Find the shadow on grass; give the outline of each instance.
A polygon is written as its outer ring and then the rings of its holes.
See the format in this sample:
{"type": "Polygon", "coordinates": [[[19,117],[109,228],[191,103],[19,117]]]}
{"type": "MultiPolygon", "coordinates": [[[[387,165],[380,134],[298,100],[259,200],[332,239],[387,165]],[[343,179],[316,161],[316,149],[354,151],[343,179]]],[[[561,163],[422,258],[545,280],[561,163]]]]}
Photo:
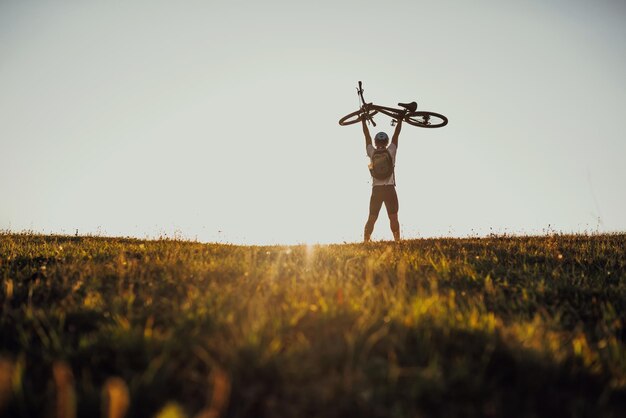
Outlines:
{"type": "Polygon", "coordinates": [[[622,390],[612,390],[610,373],[590,373],[576,357],[557,363],[542,353],[510,346],[497,335],[464,330],[442,329],[426,324],[410,328],[396,322],[380,323],[351,341],[341,332],[356,322],[354,318],[338,317],[327,320],[333,325],[329,326],[315,319],[305,319],[291,332],[310,336],[309,346],[302,350],[289,350],[265,360],[259,347],[244,349],[230,366],[233,380],[233,392],[228,416],[283,417],[287,416],[362,417],[403,417],[426,416],[466,417],[503,416],[511,417],[598,416],[617,417],[626,415],[626,393],[622,390]]]}

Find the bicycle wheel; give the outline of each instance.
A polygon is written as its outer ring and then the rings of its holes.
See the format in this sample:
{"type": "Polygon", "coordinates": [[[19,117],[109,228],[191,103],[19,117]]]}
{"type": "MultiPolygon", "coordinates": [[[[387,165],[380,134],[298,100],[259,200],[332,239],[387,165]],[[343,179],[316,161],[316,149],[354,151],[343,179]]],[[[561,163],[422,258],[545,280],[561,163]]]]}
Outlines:
{"type": "MultiPolygon", "coordinates": [[[[345,116],[339,120],[339,124],[342,126],[350,125],[361,121],[363,112],[361,110],[357,110],[357,111],[351,113],[345,116]]],[[[376,110],[369,110],[368,112],[369,118],[373,117],[374,115],[378,113],[376,110]]]]}
{"type": "Polygon", "coordinates": [[[438,128],[447,125],[448,121],[447,117],[443,115],[434,112],[424,111],[414,111],[416,112],[411,112],[406,115],[404,120],[408,123],[414,126],[428,128],[438,128]]]}

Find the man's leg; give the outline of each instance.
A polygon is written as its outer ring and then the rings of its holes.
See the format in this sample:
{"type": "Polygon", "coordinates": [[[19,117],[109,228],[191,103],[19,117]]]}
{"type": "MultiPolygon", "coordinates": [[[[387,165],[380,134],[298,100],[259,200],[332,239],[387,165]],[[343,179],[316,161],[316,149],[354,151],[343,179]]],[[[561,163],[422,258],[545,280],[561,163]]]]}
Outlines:
{"type": "Polygon", "coordinates": [[[400,240],[400,227],[398,219],[398,215],[399,205],[396,191],[394,186],[392,186],[387,188],[385,195],[384,201],[390,222],[390,227],[394,237],[395,242],[400,240]]]}
{"type": "Polygon", "coordinates": [[[376,187],[372,187],[372,192],[370,200],[369,211],[369,215],[364,230],[364,241],[369,242],[376,221],[380,210],[382,206],[383,201],[380,187],[374,186],[376,187]]]}
{"type": "Polygon", "coordinates": [[[374,225],[377,219],[377,216],[375,216],[369,215],[369,216],[364,229],[364,240],[365,242],[369,242],[374,228],[374,225]]]}
{"type": "Polygon", "coordinates": [[[400,240],[400,227],[398,219],[398,214],[396,213],[394,214],[389,215],[391,231],[392,231],[394,238],[395,242],[400,240]]]}

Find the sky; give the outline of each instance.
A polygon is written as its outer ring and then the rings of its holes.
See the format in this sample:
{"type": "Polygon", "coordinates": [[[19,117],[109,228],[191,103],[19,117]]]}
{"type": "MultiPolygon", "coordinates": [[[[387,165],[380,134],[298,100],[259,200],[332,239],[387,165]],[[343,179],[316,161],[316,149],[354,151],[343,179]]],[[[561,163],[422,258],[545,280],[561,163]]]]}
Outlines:
{"type": "MultiPolygon", "coordinates": [[[[419,108],[447,115],[450,124],[437,130],[403,125],[395,167],[403,238],[626,231],[626,4],[623,0],[479,1],[214,1],[0,1],[0,6],[0,230],[148,238],[167,237],[239,244],[281,244],[354,242],[362,239],[371,188],[361,124],[341,127],[337,120],[358,108],[357,81],[363,81],[366,101],[389,106],[416,100],[419,108]]],[[[392,239],[383,207],[372,239],[392,239]]],[[[371,131],[393,133],[389,118],[380,115],[371,131]]]]}

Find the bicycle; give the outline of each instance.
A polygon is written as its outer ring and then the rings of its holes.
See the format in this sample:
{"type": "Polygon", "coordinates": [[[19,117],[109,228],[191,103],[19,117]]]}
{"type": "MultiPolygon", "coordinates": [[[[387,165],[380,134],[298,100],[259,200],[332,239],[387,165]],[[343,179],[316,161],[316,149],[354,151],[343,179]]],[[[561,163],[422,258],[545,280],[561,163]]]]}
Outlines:
{"type": "Polygon", "coordinates": [[[357,92],[362,104],[360,109],[345,116],[338,121],[341,126],[350,125],[359,122],[365,117],[373,126],[377,126],[372,117],[380,112],[392,118],[392,126],[394,126],[397,120],[401,119],[411,125],[419,127],[430,128],[438,128],[447,125],[448,121],[447,117],[438,113],[427,111],[417,111],[417,102],[403,103],[397,103],[402,109],[376,105],[372,103],[366,103],[363,96],[362,81],[358,82],[357,92]]]}

